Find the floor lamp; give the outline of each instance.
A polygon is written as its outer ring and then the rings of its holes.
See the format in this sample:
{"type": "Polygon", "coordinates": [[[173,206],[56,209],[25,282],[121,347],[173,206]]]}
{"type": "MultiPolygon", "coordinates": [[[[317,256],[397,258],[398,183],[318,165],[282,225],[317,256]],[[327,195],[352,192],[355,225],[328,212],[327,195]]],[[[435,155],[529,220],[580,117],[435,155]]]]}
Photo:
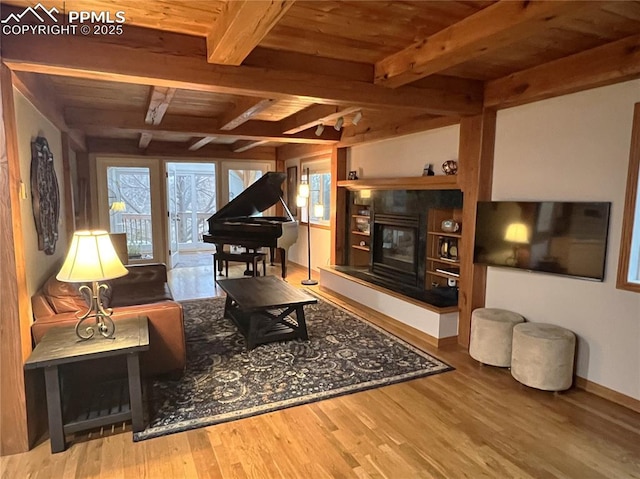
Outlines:
{"type": "Polygon", "coordinates": [[[309,168],[306,168],[306,179],[302,179],[298,189],[298,194],[296,201],[297,206],[301,208],[307,206],[307,239],[308,261],[308,278],[300,282],[304,285],[316,285],[319,283],[311,277],[311,255],[310,232],[310,187],[309,182],[310,178],[309,173],[309,168]]]}

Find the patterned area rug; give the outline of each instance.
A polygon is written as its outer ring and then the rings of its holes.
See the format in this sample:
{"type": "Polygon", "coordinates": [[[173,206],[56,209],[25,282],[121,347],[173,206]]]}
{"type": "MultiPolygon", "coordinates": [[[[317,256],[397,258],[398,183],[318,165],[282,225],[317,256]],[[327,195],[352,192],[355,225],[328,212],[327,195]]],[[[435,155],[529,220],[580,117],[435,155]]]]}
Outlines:
{"type": "Polygon", "coordinates": [[[180,380],[155,380],[150,393],[150,420],[145,430],[134,434],[134,442],[210,425],[421,377],[451,370],[450,366],[323,299],[304,308],[309,336],[309,341],[295,340],[261,345],[251,351],[246,351],[244,339],[230,320],[223,318],[224,298],[183,301],[187,350],[187,369],[180,380]]]}

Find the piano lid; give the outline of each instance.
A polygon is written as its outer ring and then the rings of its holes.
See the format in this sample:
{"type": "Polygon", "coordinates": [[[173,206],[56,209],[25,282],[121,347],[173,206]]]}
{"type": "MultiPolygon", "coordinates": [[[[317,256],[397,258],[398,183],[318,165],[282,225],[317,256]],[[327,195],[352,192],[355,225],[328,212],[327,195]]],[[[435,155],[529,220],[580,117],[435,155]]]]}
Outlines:
{"type": "Polygon", "coordinates": [[[286,178],[286,173],[282,172],[267,172],[222,208],[209,218],[209,221],[223,220],[229,218],[254,216],[264,211],[278,202],[282,198],[283,192],[281,186],[286,178]]]}

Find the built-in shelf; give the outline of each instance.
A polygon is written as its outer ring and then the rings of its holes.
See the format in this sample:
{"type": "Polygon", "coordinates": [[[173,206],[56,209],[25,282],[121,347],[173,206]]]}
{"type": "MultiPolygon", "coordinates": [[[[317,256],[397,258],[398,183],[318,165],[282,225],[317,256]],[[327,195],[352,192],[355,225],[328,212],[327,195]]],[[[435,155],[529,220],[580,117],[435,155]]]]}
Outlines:
{"type": "Polygon", "coordinates": [[[434,176],[404,177],[386,178],[373,178],[354,180],[346,180],[338,181],[338,186],[346,188],[353,191],[370,189],[403,190],[459,189],[459,187],[456,175],[436,175],[434,176]]]}
{"type": "Polygon", "coordinates": [[[365,251],[368,252],[370,251],[370,248],[366,246],[354,245],[352,245],[352,248],[359,250],[365,251]]]}
{"type": "Polygon", "coordinates": [[[363,236],[369,237],[370,235],[370,233],[368,233],[360,231],[354,231],[356,230],[350,232],[353,234],[363,236]]]}
{"type": "Polygon", "coordinates": [[[461,238],[462,236],[461,234],[457,233],[451,233],[439,231],[428,231],[427,233],[428,235],[432,235],[444,237],[457,238],[461,238]]]}

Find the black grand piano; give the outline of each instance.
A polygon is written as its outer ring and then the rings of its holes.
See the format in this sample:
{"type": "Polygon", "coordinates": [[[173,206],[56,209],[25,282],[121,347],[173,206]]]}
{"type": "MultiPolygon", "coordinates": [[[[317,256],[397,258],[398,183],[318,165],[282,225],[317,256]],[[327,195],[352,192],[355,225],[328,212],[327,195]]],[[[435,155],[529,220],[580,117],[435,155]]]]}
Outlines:
{"type": "Polygon", "coordinates": [[[296,242],[298,235],[298,224],[288,208],[282,197],[283,193],[281,186],[286,178],[286,174],[281,172],[268,172],[260,178],[208,219],[209,234],[203,235],[203,242],[215,243],[217,251],[222,252],[224,245],[236,245],[252,250],[268,246],[272,252],[277,249],[282,269],[282,277],[286,278],[287,249],[296,242]],[[256,216],[279,202],[283,205],[286,216],[256,216]]]}

